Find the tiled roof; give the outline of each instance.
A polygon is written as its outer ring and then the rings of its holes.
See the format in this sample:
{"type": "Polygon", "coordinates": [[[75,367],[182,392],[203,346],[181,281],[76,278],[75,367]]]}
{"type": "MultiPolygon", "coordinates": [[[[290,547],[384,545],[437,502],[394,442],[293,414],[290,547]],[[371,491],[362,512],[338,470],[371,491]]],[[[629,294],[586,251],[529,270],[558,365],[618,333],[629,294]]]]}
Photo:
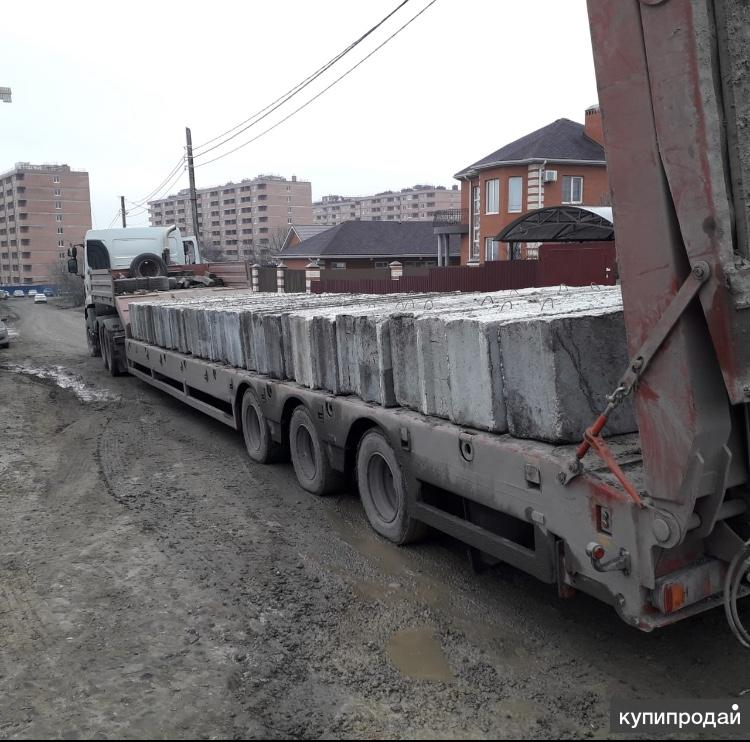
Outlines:
{"type": "Polygon", "coordinates": [[[455,177],[460,178],[501,163],[540,161],[547,160],[551,162],[562,161],[593,162],[605,164],[604,148],[584,133],[584,125],[563,118],[508,144],[457,173],[455,177]]]}
{"type": "MultiPolygon", "coordinates": [[[[279,254],[279,258],[320,258],[344,256],[359,257],[375,257],[380,258],[406,256],[434,256],[437,252],[437,238],[433,232],[432,221],[414,221],[406,222],[384,221],[347,221],[326,230],[303,241],[297,245],[284,247],[279,254]]],[[[450,255],[459,255],[459,240],[451,240],[450,255]]]]}

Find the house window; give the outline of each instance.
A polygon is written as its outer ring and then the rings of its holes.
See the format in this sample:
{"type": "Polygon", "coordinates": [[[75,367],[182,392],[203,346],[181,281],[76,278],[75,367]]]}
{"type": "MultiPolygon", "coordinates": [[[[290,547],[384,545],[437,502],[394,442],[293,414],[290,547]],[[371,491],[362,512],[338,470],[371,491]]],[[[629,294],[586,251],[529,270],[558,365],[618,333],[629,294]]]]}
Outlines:
{"type": "Polygon", "coordinates": [[[345,270],[346,268],[346,263],[344,262],[332,262],[331,267],[334,270],[345,270]]]}
{"type": "Polygon", "coordinates": [[[61,222],[63,221],[63,217],[61,214],[57,214],[59,215],[56,215],[56,220],[57,222],[61,222]]]}
{"type": "Polygon", "coordinates": [[[57,234],[62,235],[63,233],[63,227],[58,227],[57,230],[57,234]]]}
{"type": "Polygon", "coordinates": [[[485,180],[486,200],[486,205],[485,214],[495,214],[499,213],[499,179],[485,180]]]}
{"type": "Polygon", "coordinates": [[[389,265],[387,261],[375,261],[374,265],[375,269],[387,269],[389,265]]]}
{"type": "Polygon", "coordinates": [[[499,242],[491,237],[485,237],[485,261],[495,261],[500,259],[499,254],[499,242]]]}
{"type": "Polygon", "coordinates": [[[508,179],[508,211],[511,213],[522,211],[522,202],[523,178],[519,176],[515,176],[508,179]]]}
{"type": "Polygon", "coordinates": [[[480,194],[480,187],[475,185],[472,189],[472,237],[470,249],[470,259],[474,261],[479,260],[480,242],[480,209],[481,205],[480,194]]]}
{"type": "Polygon", "coordinates": [[[63,239],[59,239],[61,240],[58,240],[58,246],[60,247],[64,247],[65,244],[63,239]]]}
{"type": "Polygon", "coordinates": [[[53,183],[58,184],[60,183],[60,177],[58,176],[53,176],[53,183]]]}
{"type": "Polygon", "coordinates": [[[567,204],[579,204],[583,203],[582,195],[583,189],[583,176],[563,176],[563,184],[562,203],[567,204]]]}
{"type": "Polygon", "coordinates": [[[54,189],[54,196],[59,197],[61,196],[61,189],[54,189]]]}
{"type": "Polygon", "coordinates": [[[61,202],[59,201],[55,201],[55,209],[61,209],[62,207],[61,202]]]}

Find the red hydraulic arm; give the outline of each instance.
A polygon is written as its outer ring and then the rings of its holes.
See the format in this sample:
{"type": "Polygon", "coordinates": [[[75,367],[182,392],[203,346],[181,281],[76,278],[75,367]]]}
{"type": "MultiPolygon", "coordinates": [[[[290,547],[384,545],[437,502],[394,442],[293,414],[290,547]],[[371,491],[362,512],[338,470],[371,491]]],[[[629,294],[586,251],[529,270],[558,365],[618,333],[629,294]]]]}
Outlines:
{"type": "MultiPolygon", "coordinates": [[[[750,198],[750,127],[741,128],[750,105],[747,63],[750,58],[750,8],[740,0],[589,0],[588,5],[616,230],[616,244],[630,354],[636,366],[645,349],[650,354],[644,367],[628,369],[636,406],[649,501],[673,514],[685,535],[698,516],[701,525],[690,536],[706,538],[713,531],[721,505],[728,495],[745,497],[748,467],[746,402],[750,401],[750,269],[747,228],[750,198]],[[701,284],[689,285],[698,271],[701,284]]],[[[705,547],[726,560],[742,542],[728,529],[723,543],[715,539],[705,547]]]]}

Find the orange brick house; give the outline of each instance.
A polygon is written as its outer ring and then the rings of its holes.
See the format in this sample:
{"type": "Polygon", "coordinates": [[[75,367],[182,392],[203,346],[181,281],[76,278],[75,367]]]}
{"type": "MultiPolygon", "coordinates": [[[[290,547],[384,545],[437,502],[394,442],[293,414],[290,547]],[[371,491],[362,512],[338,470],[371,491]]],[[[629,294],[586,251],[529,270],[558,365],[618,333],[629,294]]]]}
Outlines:
{"type": "Polygon", "coordinates": [[[539,208],[561,205],[579,205],[600,206],[609,204],[609,190],[606,169],[600,108],[596,105],[586,110],[584,125],[567,119],[560,119],[505,146],[458,172],[454,177],[461,181],[461,206],[468,224],[461,238],[461,264],[475,264],[487,261],[535,257],[537,246],[531,243],[501,243],[494,239],[501,230],[525,212],[539,208]]]}

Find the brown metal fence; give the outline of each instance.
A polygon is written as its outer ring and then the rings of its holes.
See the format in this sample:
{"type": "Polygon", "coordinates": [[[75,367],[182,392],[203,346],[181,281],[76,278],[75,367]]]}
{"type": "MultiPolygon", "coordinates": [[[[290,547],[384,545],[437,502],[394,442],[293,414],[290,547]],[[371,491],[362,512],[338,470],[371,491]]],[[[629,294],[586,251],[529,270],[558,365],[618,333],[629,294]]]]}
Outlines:
{"type": "Polygon", "coordinates": [[[330,279],[314,282],[311,287],[312,293],[371,293],[376,294],[417,292],[492,291],[504,289],[515,289],[536,285],[538,269],[537,261],[516,261],[502,263],[498,262],[479,267],[458,267],[432,268],[427,271],[427,275],[403,276],[397,281],[389,278],[377,279],[351,280],[343,278],[330,279]]]}
{"type": "Polygon", "coordinates": [[[615,242],[571,243],[543,244],[540,250],[540,285],[548,285],[565,284],[570,286],[595,284],[600,285],[612,285],[616,282],[617,274],[615,242]]]}
{"type": "Polygon", "coordinates": [[[352,268],[343,270],[337,269],[322,269],[320,272],[320,281],[326,281],[341,280],[341,279],[354,281],[373,280],[390,280],[390,269],[374,268],[352,268]]]}
{"type": "Polygon", "coordinates": [[[305,292],[306,288],[305,269],[298,270],[288,269],[285,272],[285,282],[284,289],[286,293],[298,293],[305,292]]]}
{"type": "Polygon", "coordinates": [[[259,281],[259,291],[264,292],[277,292],[277,275],[275,266],[265,266],[258,269],[259,281]]]}
{"type": "Polygon", "coordinates": [[[366,293],[451,292],[494,291],[564,284],[569,285],[614,284],[616,279],[615,249],[613,243],[569,243],[544,245],[540,247],[538,260],[493,261],[477,267],[466,266],[431,268],[423,275],[403,275],[398,281],[387,278],[349,278],[349,271],[331,272],[344,274],[339,277],[327,277],[312,283],[311,288],[312,293],[366,293]]]}

